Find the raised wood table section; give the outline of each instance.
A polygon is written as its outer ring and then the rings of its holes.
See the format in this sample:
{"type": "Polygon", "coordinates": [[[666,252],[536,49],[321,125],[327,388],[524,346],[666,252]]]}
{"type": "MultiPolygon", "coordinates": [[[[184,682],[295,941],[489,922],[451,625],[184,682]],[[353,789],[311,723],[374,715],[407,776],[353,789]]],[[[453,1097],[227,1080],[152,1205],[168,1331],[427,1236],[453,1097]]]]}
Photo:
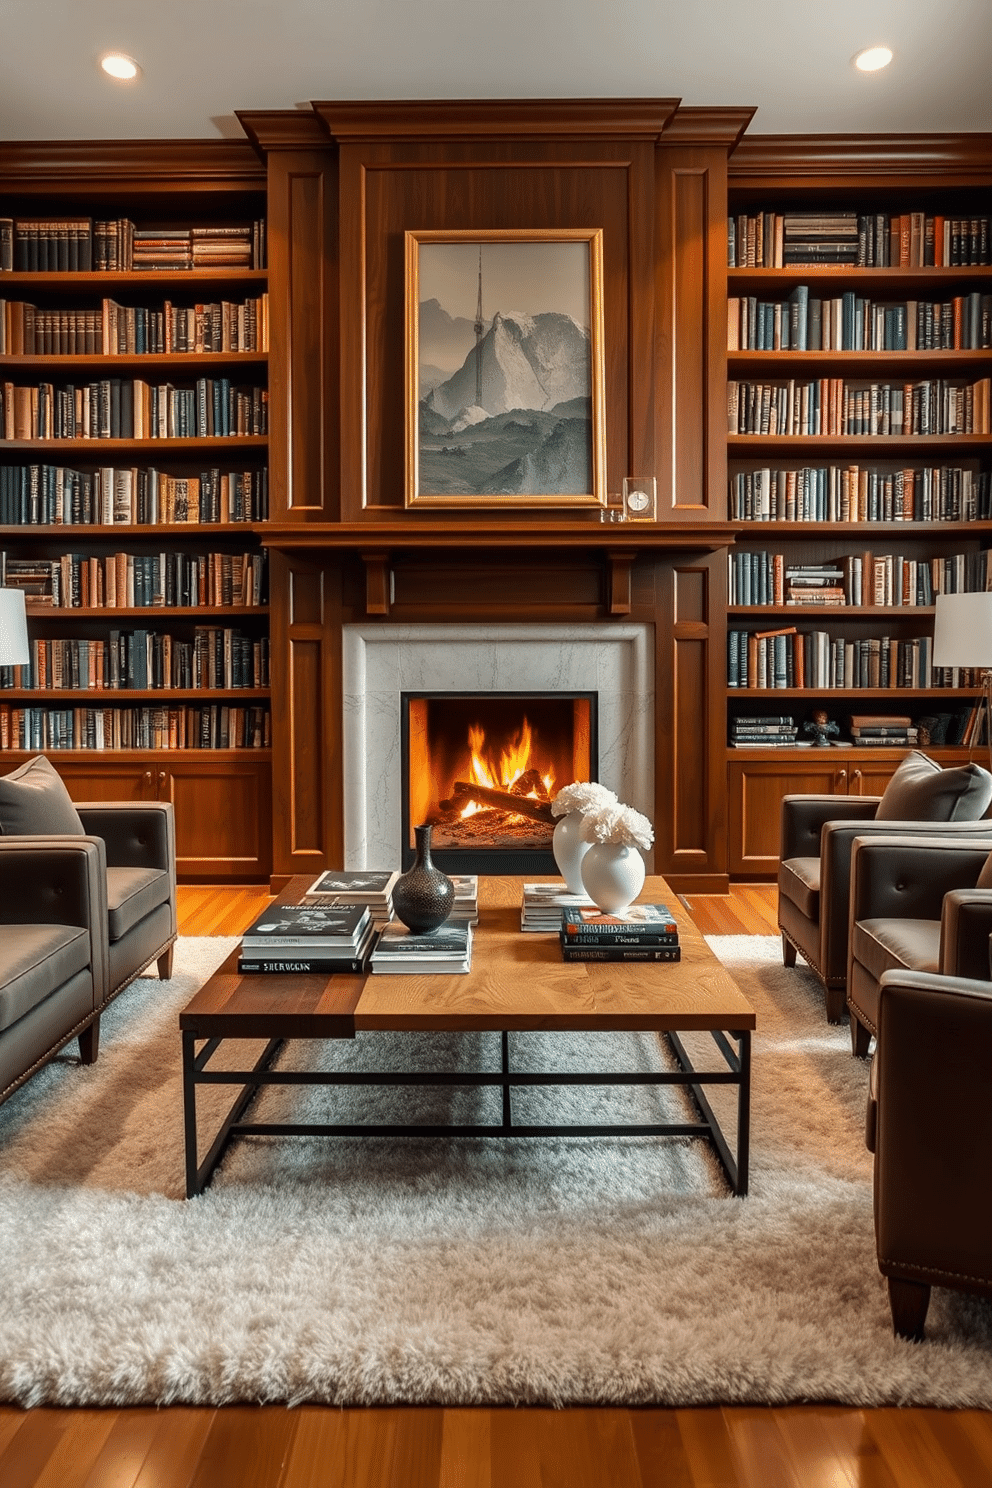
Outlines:
{"type": "MultiPolygon", "coordinates": [[[[756,1015],[662,877],[647,878],[641,900],[666,903],[678,921],[682,959],[677,963],[564,963],[556,934],[521,933],[519,925],[522,877],[482,877],[479,886],[480,919],[474,935],[472,969],[463,975],[239,975],[236,950],[180,1014],[183,1048],[187,1196],[203,1192],[231,1139],[241,1135],[416,1136],[671,1135],[702,1137],[714,1146],[734,1194],[746,1194],[749,1137],[750,1037],[756,1015]],[[260,1088],[267,1084],[346,1084],[500,1085],[503,1093],[503,1123],[486,1126],[305,1125],[248,1122],[241,1119],[260,1088]],[[283,1040],[350,1038],[363,1031],[499,1031],[503,1037],[501,1071],[387,1075],[274,1070],[269,1067],[283,1040]],[[700,1120],[646,1125],[524,1126],[512,1122],[512,1087],[555,1084],[680,1085],[690,1090],[700,1120]],[[523,1074],[509,1069],[509,1031],[652,1031],[666,1036],[678,1068],[662,1073],[523,1074]],[[203,1160],[198,1152],[196,1090],[203,1083],[242,1087],[203,1160]],[[211,1070],[208,1063],[223,1040],[266,1039],[266,1047],[251,1070],[211,1070]],[[736,1154],[732,1150],[702,1088],[705,1084],[726,1084],[738,1089],[736,1154]],[[716,1070],[695,1068],[678,1034],[687,1031],[709,1031],[726,1067],[716,1070]]],[[[300,903],[312,879],[294,878],[276,903],[300,903]]]]}

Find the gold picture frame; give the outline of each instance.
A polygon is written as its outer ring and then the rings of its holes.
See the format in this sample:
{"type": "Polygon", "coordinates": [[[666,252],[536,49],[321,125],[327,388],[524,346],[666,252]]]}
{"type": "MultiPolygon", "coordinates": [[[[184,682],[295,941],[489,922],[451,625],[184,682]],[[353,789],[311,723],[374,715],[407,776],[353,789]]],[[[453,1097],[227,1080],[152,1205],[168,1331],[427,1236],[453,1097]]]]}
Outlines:
{"type": "Polygon", "coordinates": [[[495,230],[405,232],[405,507],[493,511],[508,508],[604,507],[607,503],[605,428],[602,229],[495,230]]]}

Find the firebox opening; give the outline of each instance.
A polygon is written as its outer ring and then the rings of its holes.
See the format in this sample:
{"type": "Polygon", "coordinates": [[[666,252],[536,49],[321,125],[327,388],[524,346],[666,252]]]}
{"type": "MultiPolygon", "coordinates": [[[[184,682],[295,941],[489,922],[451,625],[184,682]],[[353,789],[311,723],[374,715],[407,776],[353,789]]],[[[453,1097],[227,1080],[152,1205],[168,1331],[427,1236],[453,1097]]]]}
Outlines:
{"type": "Polygon", "coordinates": [[[568,782],[597,779],[596,693],[484,693],[472,694],[401,693],[401,732],[403,779],[403,868],[409,867],[414,855],[413,827],[425,821],[433,824],[433,854],[438,866],[450,871],[516,874],[557,874],[551,847],[554,823],[549,803],[568,782]]]}

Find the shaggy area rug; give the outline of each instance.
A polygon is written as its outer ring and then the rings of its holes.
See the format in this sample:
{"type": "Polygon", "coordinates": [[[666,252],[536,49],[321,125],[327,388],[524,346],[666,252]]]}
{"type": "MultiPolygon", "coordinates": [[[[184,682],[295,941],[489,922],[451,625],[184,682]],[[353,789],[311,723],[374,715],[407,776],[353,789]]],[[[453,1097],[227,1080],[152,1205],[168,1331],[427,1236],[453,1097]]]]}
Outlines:
{"type": "MultiPolygon", "coordinates": [[[[870,1158],[862,1141],[867,1065],[851,1058],[847,1030],[825,1024],[821,991],[809,972],[782,968],[776,939],[715,936],[710,942],[755,1008],[751,1196],[734,1200],[702,1143],[671,1139],[252,1139],[236,1145],[204,1197],[183,1201],[178,1011],[233,942],[181,940],[172,981],[139,980],[110,1009],[96,1066],[60,1058],[0,1109],[0,1245],[4,1303],[0,1317],[0,1399],[66,1405],[256,1401],[369,1403],[662,1403],[836,1401],[859,1405],[992,1406],[992,1307],[954,1293],[935,1291],[924,1346],[894,1340],[873,1249],[870,1158]]],[[[471,1089],[366,1091],[284,1087],[266,1092],[255,1109],[313,1119],[490,1119],[499,1094],[471,1089]]],[[[354,1041],[290,1047],[283,1062],[316,1057],[344,1067],[498,1068],[498,1036],[364,1034],[354,1041]]],[[[514,1035],[515,1067],[660,1068],[665,1060],[653,1036],[514,1035]]],[[[521,1118],[540,1120],[653,1118],[658,1103],[684,1100],[678,1090],[565,1088],[519,1093],[521,1118]]]]}

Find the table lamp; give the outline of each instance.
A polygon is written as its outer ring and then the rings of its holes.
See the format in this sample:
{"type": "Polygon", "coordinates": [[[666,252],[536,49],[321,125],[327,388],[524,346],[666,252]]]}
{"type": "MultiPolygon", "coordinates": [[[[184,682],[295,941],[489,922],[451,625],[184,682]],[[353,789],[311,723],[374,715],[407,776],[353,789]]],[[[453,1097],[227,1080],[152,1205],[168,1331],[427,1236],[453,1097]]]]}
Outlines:
{"type": "Polygon", "coordinates": [[[0,665],[6,666],[25,665],[30,662],[30,652],[27,632],[25,598],[22,590],[10,588],[0,588],[0,665]]]}
{"type": "Polygon", "coordinates": [[[937,594],[936,600],[934,636],[932,660],[933,667],[963,668],[977,668],[982,670],[982,690],[978,706],[984,713],[990,764],[992,769],[992,593],[984,592],[937,594]]]}

